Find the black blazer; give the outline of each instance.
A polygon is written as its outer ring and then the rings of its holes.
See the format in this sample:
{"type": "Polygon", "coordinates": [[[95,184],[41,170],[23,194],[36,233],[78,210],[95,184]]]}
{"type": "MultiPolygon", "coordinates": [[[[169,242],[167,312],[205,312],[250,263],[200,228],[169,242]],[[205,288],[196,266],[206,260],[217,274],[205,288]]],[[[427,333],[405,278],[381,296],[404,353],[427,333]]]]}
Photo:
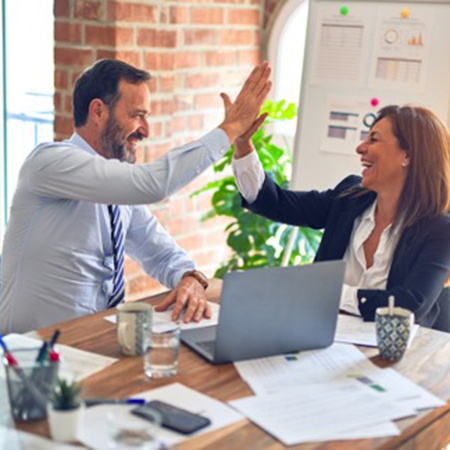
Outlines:
{"type": "MultiPolygon", "coordinates": [[[[423,220],[404,230],[396,247],[388,277],[386,290],[359,289],[357,294],[359,310],[365,321],[374,320],[376,307],[388,305],[388,296],[395,295],[396,305],[406,308],[414,312],[417,323],[431,328],[438,317],[440,309],[436,301],[442,289],[450,270],[450,215],[446,214],[423,220]]],[[[368,192],[358,196],[342,194],[348,189],[361,183],[361,177],[349,176],[334,188],[323,192],[314,191],[304,192],[286,190],[281,188],[267,176],[256,200],[250,205],[242,198],[243,206],[256,213],[275,221],[298,226],[305,226],[317,229],[324,229],[324,234],[314,261],[322,261],[342,259],[349,244],[354,222],[359,215],[372,204],[376,197],[375,192],[368,192]]]]}

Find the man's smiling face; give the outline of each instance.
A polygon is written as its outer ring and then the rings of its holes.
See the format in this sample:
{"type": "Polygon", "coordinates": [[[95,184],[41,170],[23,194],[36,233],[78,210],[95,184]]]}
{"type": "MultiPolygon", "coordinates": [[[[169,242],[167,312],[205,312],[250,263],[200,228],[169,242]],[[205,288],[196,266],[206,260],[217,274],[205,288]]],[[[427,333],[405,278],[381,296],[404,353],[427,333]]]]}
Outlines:
{"type": "Polygon", "coordinates": [[[137,143],[144,138],[148,138],[149,134],[149,130],[148,117],[150,113],[150,96],[149,89],[146,83],[132,84],[122,80],[119,84],[119,98],[115,105],[108,109],[108,118],[101,133],[101,148],[100,153],[108,159],[117,159],[131,163],[136,161],[137,143]]]}

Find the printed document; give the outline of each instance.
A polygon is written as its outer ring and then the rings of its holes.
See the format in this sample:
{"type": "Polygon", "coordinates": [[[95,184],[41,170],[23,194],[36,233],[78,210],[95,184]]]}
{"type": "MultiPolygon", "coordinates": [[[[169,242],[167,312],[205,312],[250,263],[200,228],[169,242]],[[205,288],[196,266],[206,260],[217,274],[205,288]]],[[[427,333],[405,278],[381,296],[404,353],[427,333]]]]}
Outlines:
{"type": "Polygon", "coordinates": [[[317,383],[293,389],[283,390],[273,394],[250,397],[229,402],[231,405],[269,433],[286,445],[292,445],[305,442],[335,440],[345,432],[350,431],[358,432],[366,427],[413,415],[413,411],[398,405],[383,401],[366,389],[355,380],[341,380],[325,383],[317,383]]]}

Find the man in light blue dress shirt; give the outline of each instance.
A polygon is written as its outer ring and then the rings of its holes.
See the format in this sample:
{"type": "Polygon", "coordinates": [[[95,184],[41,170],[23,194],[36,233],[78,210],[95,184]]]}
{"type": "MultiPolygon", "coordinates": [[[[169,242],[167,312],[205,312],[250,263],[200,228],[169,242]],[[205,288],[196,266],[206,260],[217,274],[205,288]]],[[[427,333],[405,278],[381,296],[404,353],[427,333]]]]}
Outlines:
{"type": "Polygon", "coordinates": [[[119,204],[125,235],[125,252],[142,265],[148,274],[172,290],[159,309],[164,309],[175,303],[172,318],[177,320],[183,308],[187,308],[184,321],[197,320],[210,316],[201,276],[195,271],[195,264],[167,233],[144,205],[162,200],[187,184],[222,156],[239,135],[262,120],[257,114],[270,88],[268,63],[259,64],[250,75],[234,103],[224,94],[225,118],[219,127],[198,140],[171,151],[161,158],[149,164],[134,165],[138,142],[149,135],[150,96],[147,82],[150,74],[116,60],[101,60],[85,71],[76,82],[73,96],[75,133],[66,141],[41,144],[28,156],[21,169],[3,245],[3,295],[0,302],[0,333],[24,332],[106,309],[113,291],[115,266],[108,204],[119,204]]]}

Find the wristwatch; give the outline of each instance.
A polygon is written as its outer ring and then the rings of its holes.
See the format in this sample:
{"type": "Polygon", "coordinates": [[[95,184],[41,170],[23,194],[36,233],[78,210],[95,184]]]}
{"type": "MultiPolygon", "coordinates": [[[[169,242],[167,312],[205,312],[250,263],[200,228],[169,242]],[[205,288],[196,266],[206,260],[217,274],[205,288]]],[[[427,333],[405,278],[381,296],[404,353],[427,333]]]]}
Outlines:
{"type": "Polygon", "coordinates": [[[205,290],[208,288],[209,284],[207,277],[201,272],[197,270],[192,270],[183,274],[182,279],[186,277],[192,277],[196,279],[202,286],[205,290]]]}

